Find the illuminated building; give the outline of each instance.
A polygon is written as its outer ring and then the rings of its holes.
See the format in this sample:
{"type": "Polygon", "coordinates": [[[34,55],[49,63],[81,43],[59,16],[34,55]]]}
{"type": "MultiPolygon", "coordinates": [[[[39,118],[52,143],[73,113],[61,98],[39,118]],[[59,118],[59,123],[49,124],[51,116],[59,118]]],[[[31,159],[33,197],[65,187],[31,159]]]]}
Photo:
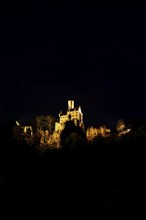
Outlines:
{"type": "Polygon", "coordinates": [[[17,121],[16,120],[16,125],[21,127],[22,133],[25,134],[30,135],[28,136],[33,136],[33,130],[31,125],[27,126],[29,125],[22,125],[24,126],[20,125],[21,124],[17,121]]]}
{"type": "Polygon", "coordinates": [[[86,131],[86,136],[88,140],[93,140],[95,137],[100,136],[106,137],[110,135],[111,131],[110,129],[106,128],[106,126],[102,126],[98,128],[94,128],[93,126],[89,127],[88,127],[86,131]]]}
{"type": "MultiPolygon", "coordinates": [[[[76,127],[77,126],[78,126],[84,129],[83,116],[82,109],[81,111],[81,106],[75,107],[74,106],[74,100],[68,100],[68,107],[65,113],[62,112],[62,110],[59,114],[59,118],[58,122],[55,122],[55,128],[53,133],[49,133],[49,131],[47,130],[37,130],[39,134],[41,137],[40,141],[40,145],[48,145],[54,147],[60,147],[60,137],[61,133],[65,126],[65,123],[68,121],[73,121],[76,127]]],[[[109,129],[104,125],[102,126],[99,127],[99,128],[91,126],[86,129],[86,134],[87,140],[91,141],[92,140],[96,137],[99,136],[106,137],[110,135],[111,134],[111,130],[109,129]]],[[[30,137],[33,137],[33,133],[32,126],[24,126],[20,125],[18,121],[16,121],[16,125],[21,128],[23,132],[22,133],[26,136],[24,137],[28,137],[28,133],[30,137]]]]}
{"type": "Polygon", "coordinates": [[[69,100],[68,103],[68,108],[66,113],[64,114],[63,115],[62,110],[59,114],[59,122],[56,122],[55,125],[55,131],[60,133],[64,128],[65,124],[65,122],[70,121],[70,120],[73,121],[76,126],[79,126],[83,128],[84,127],[83,120],[83,114],[81,110],[81,106],[74,108],[74,102],[73,100],[69,100]]]}
{"type": "Polygon", "coordinates": [[[83,114],[80,106],[75,108],[74,106],[74,102],[73,100],[69,100],[68,103],[68,108],[67,110],[63,115],[62,110],[59,114],[59,121],[55,123],[55,130],[53,134],[51,135],[50,136],[48,143],[51,145],[53,145],[57,147],[59,147],[60,139],[60,135],[65,126],[65,123],[68,121],[73,121],[76,126],[80,126],[80,127],[84,128],[83,118],[83,114]]]}

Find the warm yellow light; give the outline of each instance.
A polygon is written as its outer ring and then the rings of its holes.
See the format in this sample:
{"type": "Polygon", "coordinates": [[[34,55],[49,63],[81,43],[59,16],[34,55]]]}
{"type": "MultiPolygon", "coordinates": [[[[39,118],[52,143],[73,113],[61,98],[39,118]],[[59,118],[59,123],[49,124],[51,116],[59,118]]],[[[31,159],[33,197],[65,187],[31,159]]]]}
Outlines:
{"type": "Polygon", "coordinates": [[[19,122],[17,121],[16,120],[16,125],[20,126],[19,122]]]}

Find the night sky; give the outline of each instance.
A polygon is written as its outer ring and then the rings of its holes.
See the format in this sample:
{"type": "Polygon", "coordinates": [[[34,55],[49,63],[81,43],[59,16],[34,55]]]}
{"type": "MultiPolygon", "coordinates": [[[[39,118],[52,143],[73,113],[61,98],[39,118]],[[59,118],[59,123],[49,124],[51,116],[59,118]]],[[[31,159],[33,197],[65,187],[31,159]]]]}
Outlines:
{"type": "Polygon", "coordinates": [[[0,120],[9,119],[25,120],[43,114],[53,114],[56,118],[61,110],[67,110],[67,99],[74,99],[76,106],[81,105],[84,116],[85,125],[94,125],[105,124],[109,126],[113,125],[118,119],[122,118],[127,121],[132,117],[145,117],[146,108],[145,103],[146,82],[145,77],[146,39],[145,10],[141,7],[132,7],[106,6],[108,7],[80,4],[74,5],[70,3],[53,5],[43,4],[40,5],[32,1],[29,5],[5,5],[3,12],[0,17],[0,120]]]}

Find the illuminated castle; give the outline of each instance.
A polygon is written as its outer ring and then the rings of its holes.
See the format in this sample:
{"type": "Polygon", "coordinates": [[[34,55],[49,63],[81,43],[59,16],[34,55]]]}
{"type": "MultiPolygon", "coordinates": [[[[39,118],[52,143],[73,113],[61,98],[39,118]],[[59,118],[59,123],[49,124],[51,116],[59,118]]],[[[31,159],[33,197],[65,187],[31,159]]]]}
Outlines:
{"type": "Polygon", "coordinates": [[[65,123],[66,122],[71,120],[72,121],[73,121],[76,126],[79,126],[83,128],[84,127],[83,120],[83,114],[81,110],[81,106],[74,108],[74,102],[73,100],[69,100],[68,103],[68,108],[66,113],[64,114],[63,115],[62,110],[59,114],[59,122],[56,122],[55,125],[55,132],[59,132],[59,133],[64,129],[65,123]]]}
{"type": "Polygon", "coordinates": [[[67,110],[63,115],[62,110],[59,114],[59,122],[56,122],[55,125],[55,131],[49,137],[48,143],[49,145],[53,145],[57,147],[59,147],[60,139],[60,135],[65,126],[65,123],[68,121],[73,121],[76,126],[80,126],[80,127],[84,128],[83,118],[83,114],[80,106],[75,108],[74,106],[74,102],[73,100],[69,100],[68,103],[68,108],[67,110]]]}
{"type": "MultiPolygon", "coordinates": [[[[97,136],[107,137],[110,135],[111,131],[111,130],[106,127],[105,125],[101,126],[98,128],[96,128],[92,126],[87,128],[86,131],[85,131],[84,127],[83,118],[83,114],[81,108],[81,106],[75,107],[74,106],[74,101],[72,100],[68,100],[68,108],[66,112],[64,113],[61,111],[59,114],[59,118],[58,122],[55,122],[55,128],[53,132],[54,133],[49,133],[49,131],[47,130],[37,129],[38,132],[41,137],[40,141],[40,145],[44,145],[48,144],[50,146],[59,148],[60,146],[60,137],[61,133],[65,126],[65,123],[68,121],[73,121],[76,127],[77,126],[78,126],[82,128],[86,133],[87,140],[91,141],[97,136]]],[[[20,123],[16,121],[17,128],[18,127],[20,127],[22,131],[24,137],[29,140],[29,137],[33,138],[33,131],[31,126],[23,126],[19,124],[20,123]]]]}

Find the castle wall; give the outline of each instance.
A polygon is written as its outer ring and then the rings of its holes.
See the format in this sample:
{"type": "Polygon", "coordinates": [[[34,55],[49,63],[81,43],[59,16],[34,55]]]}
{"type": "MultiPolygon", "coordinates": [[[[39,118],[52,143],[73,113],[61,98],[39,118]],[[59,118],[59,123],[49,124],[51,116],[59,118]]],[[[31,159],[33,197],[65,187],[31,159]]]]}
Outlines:
{"type": "Polygon", "coordinates": [[[97,136],[99,135],[105,137],[109,136],[111,132],[112,131],[104,126],[98,127],[100,128],[95,128],[92,126],[88,128],[87,127],[86,135],[88,140],[92,140],[97,136]]]}
{"type": "Polygon", "coordinates": [[[68,103],[68,109],[66,113],[67,114],[61,115],[63,114],[59,114],[59,122],[56,122],[55,125],[55,131],[60,132],[64,129],[64,125],[67,121],[71,120],[74,121],[75,125],[78,126],[76,125],[81,126],[83,126],[83,114],[81,110],[81,107],[75,108],[74,107],[74,102],[73,100],[69,100],[68,103]]]}

